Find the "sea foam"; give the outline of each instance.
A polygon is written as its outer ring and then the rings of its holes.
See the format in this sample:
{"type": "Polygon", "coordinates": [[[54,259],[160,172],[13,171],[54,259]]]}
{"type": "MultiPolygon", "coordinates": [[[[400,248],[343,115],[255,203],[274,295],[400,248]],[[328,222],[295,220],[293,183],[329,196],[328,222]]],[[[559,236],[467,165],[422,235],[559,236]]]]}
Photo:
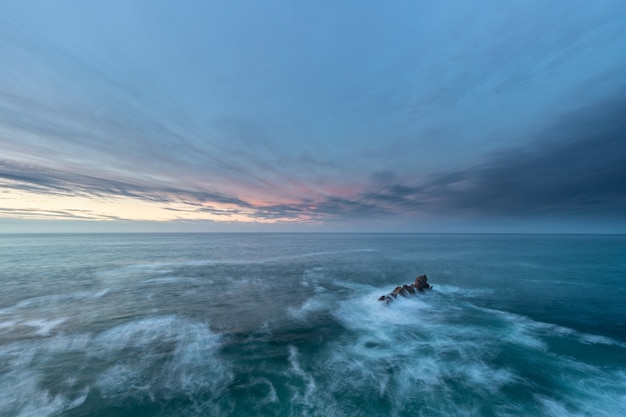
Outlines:
{"type": "MultiPolygon", "coordinates": [[[[0,363],[4,370],[0,384],[0,415],[39,416],[48,416],[80,406],[91,392],[116,401],[131,397],[135,402],[143,399],[168,398],[201,394],[211,398],[217,396],[233,380],[229,364],[217,357],[217,352],[221,345],[221,336],[212,332],[205,323],[170,316],[139,319],[121,324],[96,335],[83,334],[61,335],[29,342],[18,342],[3,346],[0,350],[0,363]],[[71,358],[73,363],[83,363],[78,367],[66,367],[65,357],[71,358]]],[[[42,323],[43,331],[52,324],[42,323]]]]}

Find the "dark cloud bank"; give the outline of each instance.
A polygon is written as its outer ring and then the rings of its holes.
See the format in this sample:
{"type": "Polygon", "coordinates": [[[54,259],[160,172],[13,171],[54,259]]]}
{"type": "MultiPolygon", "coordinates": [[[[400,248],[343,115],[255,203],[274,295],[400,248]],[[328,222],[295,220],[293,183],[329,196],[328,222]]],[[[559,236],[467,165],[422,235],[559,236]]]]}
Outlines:
{"type": "Polygon", "coordinates": [[[381,201],[390,201],[400,208],[411,207],[411,201],[423,209],[451,213],[468,213],[491,216],[508,215],[572,214],[613,215],[626,219],[626,99],[620,99],[587,108],[567,116],[547,131],[541,133],[527,145],[493,155],[483,163],[470,168],[438,175],[425,182],[415,186],[399,184],[389,187],[382,193],[369,197],[381,201]]]}
{"type": "MultiPolygon", "coordinates": [[[[395,215],[409,215],[420,212],[451,217],[458,216],[482,218],[515,217],[533,218],[550,217],[608,217],[626,220],[626,99],[619,99],[589,107],[567,116],[546,131],[537,133],[536,138],[525,145],[489,156],[479,165],[438,174],[424,180],[413,181],[409,179],[399,180],[400,175],[378,173],[374,175],[375,181],[357,198],[329,197],[317,203],[317,215],[339,217],[377,217],[395,215]]],[[[312,202],[307,201],[299,205],[272,208],[285,216],[310,206],[312,202]]]]}

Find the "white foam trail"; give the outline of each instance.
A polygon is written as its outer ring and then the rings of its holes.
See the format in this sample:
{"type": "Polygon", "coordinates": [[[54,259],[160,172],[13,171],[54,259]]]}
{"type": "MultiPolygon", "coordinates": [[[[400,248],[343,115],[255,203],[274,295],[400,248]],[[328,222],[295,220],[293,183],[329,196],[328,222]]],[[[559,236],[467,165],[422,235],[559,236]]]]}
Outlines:
{"type": "Polygon", "coordinates": [[[582,345],[593,343],[620,349],[626,348],[623,344],[603,336],[587,335],[558,326],[536,322],[524,316],[477,307],[461,299],[467,299],[455,287],[435,286],[435,290],[407,298],[400,297],[390,304],[376,302],[381,291],[356,287],[352,288],[360,295],[343,302],[334,313],[349,333],[329,345],[320,361],[320,368],[335,370],[334,378],[323,391],[340,392],[349,388],[358,392],[376,392],[394,404],[394,411],[401,414],[413,399],[428,405],[429,415],[481,415],[482,397],[494,402],[495,415],[506,416],[533,414],[547,416],[577,416],[598,415],[607,416],[626,415],[626,395],[616,397],[615,392],[626,392],[626,377],[613,369],[605,369],[552,352],[550,338],[563,338],[582,345]],[[546,387],[559,390],[558,399],[537,397],[535,405],[525,403],[523,411],[507,404],[511,390],[533,393],[537,381],[529,378],[529,367],[548,367],[556,369],[546,387]],[[591,412],[595,407],[604,410],[597,413],[591,412]]]}
{"type": "Polygon", "coordinates": [[[18,332],[21,337],[30,336],[28,337],[38,336],[45,337],[50,336],[53,331],[68,319],[67,317],[27,319],[18,315],[13,315],[17,318],[13,320],[8,320],[0,322],[0,333],[5,334],[13,332],[18,332]],[[25,328],[33,329],[31,333],[26,333],[25,328]]]}
{"type": "Polygon", "coordinates": [[[46,351],[46,344],[40,343],[18,343],[8,346],[3,346],[0,350],[0,363],[9,365],[9,371],[0,375],[0,415],[5,416],[34,417],[45,417],[55,415],[63,411],[77,407],[84,402],[87,396],[86,390],[70,395],[57,394],[53,395],[46,388],[41,386],[42,371],[36,369],[42,355],[48,355],[54,352],[54,342],[51,351],[46,351]]]}
{"type": "Polygon", "coordinates": [[[191,283],[200,282],[209,284],[213,281],[205,279],[200,280],[196,278],[176,277],[165,277],[163,278],[156,278],[152,279],[144,280],[139,283],[144,284],[170,284],[187,283],[191,283]]]}
{"type": "Polygon", "coordinates": [[[308,299],[298,308],[289,307],[287,310],[289,316],[295,319],[305,321],[308,317],[311,314],[329,309],[329,305],[330,301],[328,297],[315,296],[308,299]]]}
{"type": "Polygon", "coordinates": [[[71,316],[77,318],[82,318],[83,306],[103,297],[109,292],[109,288],[88,291],[81,291],[65,294],[52,294],[24,299],[11,306],[0,309],[0,332],[4,334],[15,332],[16,337],[26,337],[37,336],[46,337],[62,329],[62,324],[69,320],[71,316]],[[25,327],[31,328],[32,334],[25,333],[25,327]]]}
{"type": "Polygon", "coordinates": [[[305,385],[305,390],[304,394],[300,393],[297,389],[292,398],[292,402],[303,404],[307,406],[313,404],[313,399],[316,389],[316,385],[315,380],[311,374],[304,371],[299,362],[299,353],[296,347],[290,344],[289,349],[289,363],[291,372],[303,381],[305,385]]]}
{"type": "Polygon", "coordinates": [[[0,314],[14,314],[22,310],[37,308],[49,309],[53,306],[60,304],[66,305],[68,302],[75,301],[80,301],[86,299],[97,299],[102,297],[110,291],[107,287],[96,291],[85,291],[66,294],[54,294],[30,298],[22,300],[11,306],[0,309],[0,314]]]}
{"type": "Polygon", "coordinates": [[[27,391],[27,392],[21,394],[27,397],[24,405],[19,411],[16,417],[40,417],[56,415],[57,413],[74,408],[82,404],[88,395],[84,394],[73,400],[68,399],[60,395],[53,396],[48,392],[39,391],[33,392],[29,392],[27,391]]]}
{"type": "Polygon", "coordinates": [[[347,254],[362,253],[379,252],[375,249],[354,249],[352,250],[328,251],[323,251],[307,253],[290,255],[281,256],[266,258],[255,262],[264,263],[280,261],[288,260],[292,260],[312,257],[327,256],[347,254]]]}
{"type": "MultiPolygon", "coordinates": [[[[233,379],[229,364],[217,357],[217,352],[221,345],[221,336],[211,332],[206,323],[170,316],[140,319],[116,326],[95,336],[88,334],[59,334],[0,346],[0,416],[32,416],[43,417],[57,415],[81,405],[95,387],[101,395],[116,401],[129,397],[140,399],[170,398],[176,396],[192,396],[201,391],[217,398],[233,379]],[[74,362],[58,362],[58,357],[75,358],[74,362]]],[[[38,327],[46,335],[60,321],[32,321],[31,325],[38,327]]]]}
{"type": "Polygon", "coordinates": [[[102,297],[107,294],[110,290],[109,288],[105,288],[100,291],[96,292],[93,296],[93,298],[97,299],[102,297]]]}
{"type": "Polygon", "coordinates": [[[107,396],[128,395],[129,391],[137,395],[151,397],[157,394],[168,396],[175,392],[193,393],[200,389],[218,393],[232,377],[229,367],[214,356],[220,344],[220,336],[212,333],[206,324],[179,319],[174,316],[166,316],[139,320],[120,325],[102,333],[95,338],[89,354],[114,363],[99,380],[98,385],[107,396]],[[166,357],[165,363],[159,364],[166,357]],[[163,347],[169,347],[164,352],[163,347]]]}
{"type": "Polygon", "coordinates": [[[480,310],[501,317],[504,321],[512,324],[516,328],[513,334],[517,336],[522,336],[518,341],[522,342],[525,340],[529,346],[537,346],[546,347],[545,343],[539,341],[540,339],[547,336],[556,336],[575,340],[576,342],[590,345],[597,344],[626,348],[626,343],[621,342],[605,336],[588,334],[565,327],[553,324],[534,321],[527,317],[518,314],[480,307],[475,307],[480,310]]]}
{"type": "Polygon", "coordinates": [[[53,329],[59,325],[67,320],[66,318],[60,318],[56,319],[45,320],[47,319],[29,320],[21,323],[27,326],[32,327],[39,329],[35,333],[41,336],[48,336],[53,329]]]}
{"type": "Polygon", "coordinates": [[[483,288],[474,288],[468,289],[450,285],[444,284],[437,284],[433,287],[435,287],[438,293],[444,294],[449,296],[453,296],[474,297],[480,297],[488,294],[492,294],[494,290],[483,288]]]}

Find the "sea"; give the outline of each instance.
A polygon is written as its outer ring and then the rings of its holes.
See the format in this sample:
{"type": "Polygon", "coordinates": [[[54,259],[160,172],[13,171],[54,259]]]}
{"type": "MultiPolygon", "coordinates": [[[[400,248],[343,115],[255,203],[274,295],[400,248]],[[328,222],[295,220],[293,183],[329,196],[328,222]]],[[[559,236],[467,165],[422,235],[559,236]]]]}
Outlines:
{"type": "Polygon", "coordinates": [[[206,234],[0,234],[0,417],[155,416],[565,416],[626,417],[626,235],[337,234],[206,234]],[[419,274],[426,274],[433,289],[386,303],[377,300],[397,286],[412,283],[419,274]]]}

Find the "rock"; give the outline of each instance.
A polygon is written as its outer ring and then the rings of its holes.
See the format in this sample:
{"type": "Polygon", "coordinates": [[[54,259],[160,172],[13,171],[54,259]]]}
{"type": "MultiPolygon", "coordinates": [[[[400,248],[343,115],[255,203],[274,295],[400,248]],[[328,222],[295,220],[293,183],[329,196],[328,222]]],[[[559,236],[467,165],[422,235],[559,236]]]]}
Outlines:
{"type": "Polygon", "coordinates": [[[420,275],[416,277],[415,282],[413,285],[418,291],[423,292],[424,289],[431,289],[432,287],[428,284],[426,275],[420,275]]]}
{"type": "Polygon", "coordinates": [[[426,275],[419,275],[415,278],[415,282],[412,284],[405,284],[402,286],[398,286],[389,294],[380,296],[378,301],[383,301],[387,303],[391,302],[399,295],[403,296],[407,296],[419,292],[423,293],[425,289],[432,289],[432,286],[428,284],[426,275]]]}
{"type": "Polygon", "coordinates": [[[406,283],[403,287],[403,291],[404,291],[409,294],[415,294],[416,292],[416,291],[415,287],[411,285],[406,285],[406,283]]]}
{"type": "Polygon", "coordinates": [[[379,301],[383,301],[387,303],[387,304],[394,300],[394,299],[395,298],[390,295],[383,295],[377,300],[379,301]]]}

